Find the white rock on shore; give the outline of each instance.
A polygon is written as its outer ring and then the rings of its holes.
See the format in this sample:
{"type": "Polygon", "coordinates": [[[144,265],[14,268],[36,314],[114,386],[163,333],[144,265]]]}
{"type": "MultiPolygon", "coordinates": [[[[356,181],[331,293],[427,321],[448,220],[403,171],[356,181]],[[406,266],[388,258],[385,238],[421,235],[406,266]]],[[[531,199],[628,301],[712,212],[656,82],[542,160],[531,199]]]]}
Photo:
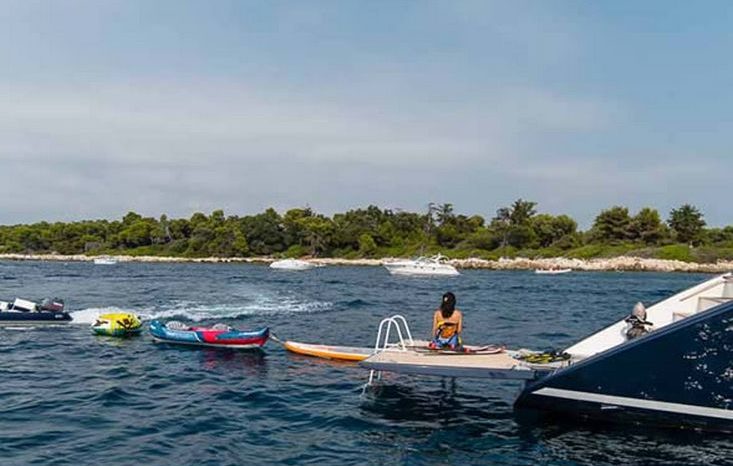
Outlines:
{"type": "MultiPolygon", "coordinates": [[[[586,260],[566,258],[544,258],[540,259],[518,258],[501,258],[495,261],[476,258],[456,259],[448,261],[454,266],[465,269],[512,270],[559,269],[569,268],[580,271],[644,271],[721,273],[733,270],[733,261],[721,261],[714,263],[691,263],[673,260],[651,259],[625,256],[611,258],[586,260]]],[[[277,259],[269,257],[233,258],[212,257],[200,258],[163,257],[155,256],[121,256],[112,256],[119,262],[170,263],[258,263],[267,264],[277,259]]],[[[0,260],[23,260],[77,262],[92,261],[99,256],[44,254],[0,254],[0,260]]],[[[316,258],[307,260],[322,265],[378,266],[395,258],[370,259],[316,258]]]]}
{"type": "Polygon", "coordinates": [[[547,258],[539,259],[517,258],[508,259],[503,257],[497,261],[489,261],[475,258],[462,260],[454,260],[450,262],[454,265],[463,268],[484,268],[496,270],[528,270],[571,269],[581,271],[649,271],[672,272],[692,272],[721,273],[733,270],[733,261],[724,261],[713,263],[691,263],[674,260],[651,259],[625,256],[620,257],[587,260],[564,258],[547,258]]]}

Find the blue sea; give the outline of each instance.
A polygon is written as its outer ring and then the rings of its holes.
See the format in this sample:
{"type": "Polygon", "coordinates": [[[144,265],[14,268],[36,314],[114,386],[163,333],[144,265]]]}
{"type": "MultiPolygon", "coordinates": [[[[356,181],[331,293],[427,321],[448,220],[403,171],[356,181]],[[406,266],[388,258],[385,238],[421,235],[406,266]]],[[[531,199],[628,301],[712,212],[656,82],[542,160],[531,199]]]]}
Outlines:
{"type": "Polygon", "coordinates": [[[386,375],[380,389],[361,394],[369,373],[355,365],[288,354],[272,340],[262,353],[155,345],[147,332],[136,338],[118,339],[93,336],[88,326],[100,312],[133,311],[145,318],[227,324],[241,328],[271,327],[280,339],[348,345],[372,346],[380,318],[397,313],[407,316],[415,336],[428,337],[432,314],[445,290],[454,291],[465,317],[465,342],[473,344],[499,343],[535,349],[561,348],[626,315],[636,301],[652,303],[704,279],[706,275],[637,273],[575,273],[557,276],[540,276],[528,272],[466,271],[452,278],[397,278],[378,267],[326,267],[303,272],[276,271],[260,265],[222,264],[119,264],[111,267],[80,263],[0,262],[1,298],[62,296],[77,322],[65,328],[0,329],[0,464],[227,465],[231,464],[408,465],[471,465],[730,464],[733,460],[733,445],[727,436],[571,422],[523,421],[516,419],[511,405],[521,386],[516,382],[386,375]]]}

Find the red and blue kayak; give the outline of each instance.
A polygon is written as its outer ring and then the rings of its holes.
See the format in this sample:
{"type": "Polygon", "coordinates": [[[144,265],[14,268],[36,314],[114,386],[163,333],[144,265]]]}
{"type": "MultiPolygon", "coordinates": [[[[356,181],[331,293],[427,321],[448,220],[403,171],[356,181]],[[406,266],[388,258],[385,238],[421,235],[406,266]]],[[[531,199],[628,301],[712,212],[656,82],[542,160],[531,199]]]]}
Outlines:
{"type": "Polygon", "coordinates": [[[167,343],[197,346],[243,349],[262,349],[269,337],[269,328],[265,327],[252,331],[237,330],[221,324],[210,327],[189,326],[179,322],[173,321],[165,323],[155,320],[150,323],[150,331],[155,341],[167,343]]]}

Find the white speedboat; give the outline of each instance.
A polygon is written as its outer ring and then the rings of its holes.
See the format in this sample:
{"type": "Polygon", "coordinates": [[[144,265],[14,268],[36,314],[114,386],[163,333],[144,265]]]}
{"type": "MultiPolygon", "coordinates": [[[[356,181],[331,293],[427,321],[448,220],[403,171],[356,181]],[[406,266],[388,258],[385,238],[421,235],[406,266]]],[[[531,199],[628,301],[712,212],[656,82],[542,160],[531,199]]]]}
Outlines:
{"type": "Polygon", "coordinates": [[[307,261],[296,259],[284,259],[272,262],[269,267],[275,269],[296,271],[307,270],[317,267],[317,265],[307,261]]]}
{"type": "Polygon", "coordinates": [[[555,275],[559,274],[563,274],[572,272],[572,269],[568,268],[565,268],[561,269],[535,269],[534,273],[537,274],[555,275]]]}
{"type": "Polygon", "coordinates": [[[95,265],[113,265],[117,264],[117,260],[113,257],[107,256],[101,256],[94,258],[94,260],[93,261],[95,265]]]}
{"type": "Polygon", "coordinates": [[[391,274],[396,275],[447,276],[455,276],[460,274],[456,268],[447,262],[445,257],[441,255],[437,255],[429,258],[421,257],[414,259],[392,261],[383,263],[383,265],[391,274]]]}

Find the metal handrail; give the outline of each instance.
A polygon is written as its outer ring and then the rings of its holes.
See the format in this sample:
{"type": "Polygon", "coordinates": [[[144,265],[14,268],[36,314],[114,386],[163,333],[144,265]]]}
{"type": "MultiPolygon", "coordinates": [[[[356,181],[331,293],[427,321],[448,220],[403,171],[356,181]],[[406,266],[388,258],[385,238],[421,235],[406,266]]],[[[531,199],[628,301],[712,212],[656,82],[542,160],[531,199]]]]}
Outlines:
{"type": "MultiPolygon", "coordinates": [[[[390,349],[398,348],[401,351],[406,351],[409,346],[415,346],[409,326],[404,316],[396,314],[383,319],[380,322],[374,348],[374,354],[390,349]],[[390,337],[393,326],[397,334],[398,340],[396,343],[390,343],[390,337]],[[404,335],[406,335],[409,345],[405,343],[404,335]]],[[[372,385],[376,372],[377,380],[381,380],[381,371],[371,370],[367,386],[372,385]]]]}

